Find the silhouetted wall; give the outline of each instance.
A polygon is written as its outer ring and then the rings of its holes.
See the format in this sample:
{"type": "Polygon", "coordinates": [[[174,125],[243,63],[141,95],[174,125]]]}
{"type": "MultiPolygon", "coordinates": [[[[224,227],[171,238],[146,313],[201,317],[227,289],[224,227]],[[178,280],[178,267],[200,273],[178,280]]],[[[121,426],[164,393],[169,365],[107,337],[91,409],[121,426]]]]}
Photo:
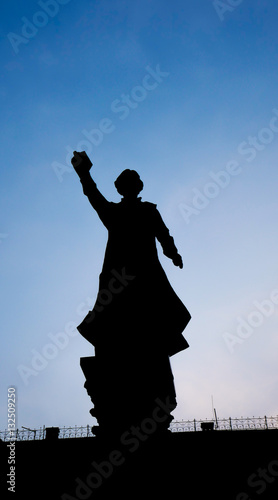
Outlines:
{"type": "MultiPolygon", "coordinates": [[[[217,499],[226,500],[276,500],[278,491],[278,430],[197,432],[169,434],[163,437],[153,435],[146,427],[143,433],[136,428],[122,436],[121,442],[104,442],[95,438],[83,438],[21,442],[16,442],[16,494],[13,498],[25,498],[29,500],[41,498],[66,500],[104,498],[135,498],[157,498],[169,496],[176,498],[199,500],[217,499]]],[[[7,463],[8,452],[7,443],[1,443],[2,457],[7,463]]],[[[2,479],[2,487],[7,488],[2,479]]]]}

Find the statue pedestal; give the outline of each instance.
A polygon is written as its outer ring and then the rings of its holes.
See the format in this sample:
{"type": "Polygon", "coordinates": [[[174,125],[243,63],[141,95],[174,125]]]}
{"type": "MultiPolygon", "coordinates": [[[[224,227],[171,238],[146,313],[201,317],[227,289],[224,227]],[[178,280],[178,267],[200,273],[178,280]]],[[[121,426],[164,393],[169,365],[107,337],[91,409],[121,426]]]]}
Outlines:
{"type": "Polygon", "coordinates": [[[96,353],[96,357],[84,357],[79,361],[86,380],[84,386],[94,406],[90,411],[91,415],[97,419],[98,425],[92,428],[93,433],[98,436],[120,436],[132,429],[144,429],[144,432],[151,434],[158,431],[166,432],[173,418],[171,412],[176,406],[175,392],[172,372],[168,356],[160,356],[156,359],[150,358],[134,358],[101,356],[96,353]]]}

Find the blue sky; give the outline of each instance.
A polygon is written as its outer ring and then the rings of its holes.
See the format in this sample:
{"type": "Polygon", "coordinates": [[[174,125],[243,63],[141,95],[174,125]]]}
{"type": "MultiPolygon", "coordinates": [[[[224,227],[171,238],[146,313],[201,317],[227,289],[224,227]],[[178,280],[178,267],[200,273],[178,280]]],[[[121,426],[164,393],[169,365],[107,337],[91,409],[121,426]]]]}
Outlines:
{"type": "Polygon", "coordinates": [[[278,284],[277,189],[278,113],[277,30],[278,6],[274,0],[244,0],[234,7],[226,0],[221,3],[209,0],[183,1],[68,1],[51,3],[17,0],[4,4],[1,20],[2,75],[0,88],[2,146],[0,239],[1,271],[1,398],[0,429],[7,428],[7,387],[17,387],[17,425],[26,427],[82,425],[94,423],[89,414],[91,404],[83,385],[84,381],[78,358],[94,353],[90,345],[76,333],[75,327],[95,300],[107,234],[83,194],[78,178],[69,165],[70,152],[80,146],[88,151],[94,164],[92,174],[100,190],[110,201],[120,201],[113,182],[124,168],[138,170],[144,183],[143,199],[156,203],[184,260],[184,270],[177,268],[159,251],[160,259],[172,285],[192,314],[192,320],[184,333],[191,347],[171,359],[179,402],[174,414],[177,419],[212,418],[211,395],[219,417],[277,415],[277,364],[278,284]],[[87,142],[86,133],[95,138],[95,143],[87,142]]]}

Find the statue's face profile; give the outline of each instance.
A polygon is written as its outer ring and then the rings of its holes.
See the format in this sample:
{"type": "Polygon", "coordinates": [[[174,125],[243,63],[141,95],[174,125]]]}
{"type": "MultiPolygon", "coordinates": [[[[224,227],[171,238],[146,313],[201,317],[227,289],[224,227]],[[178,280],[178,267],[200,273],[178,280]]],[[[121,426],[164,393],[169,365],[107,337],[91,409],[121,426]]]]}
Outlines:
{"type": "Polygon", "coordinates": [[[126,169],[119,175],[114,184],[119,194],[125,197],[137,197],[140,192],[142,191],[143,187],[143,183],[138,173],[134,170],[126,169]]]}

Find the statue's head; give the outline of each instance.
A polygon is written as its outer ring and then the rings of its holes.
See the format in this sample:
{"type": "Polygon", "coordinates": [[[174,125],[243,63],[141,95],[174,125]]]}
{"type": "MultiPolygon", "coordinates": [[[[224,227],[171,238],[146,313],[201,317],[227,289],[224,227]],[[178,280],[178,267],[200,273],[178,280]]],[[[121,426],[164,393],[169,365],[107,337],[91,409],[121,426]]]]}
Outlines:
{"type": "Polygon", "coordinates": [[[126,169],[120,174],[114,183],[118,193],[127,198],[132,197],[137,197],[142,190],[144,185],[138,173],[134,170],[126,169]]]}

